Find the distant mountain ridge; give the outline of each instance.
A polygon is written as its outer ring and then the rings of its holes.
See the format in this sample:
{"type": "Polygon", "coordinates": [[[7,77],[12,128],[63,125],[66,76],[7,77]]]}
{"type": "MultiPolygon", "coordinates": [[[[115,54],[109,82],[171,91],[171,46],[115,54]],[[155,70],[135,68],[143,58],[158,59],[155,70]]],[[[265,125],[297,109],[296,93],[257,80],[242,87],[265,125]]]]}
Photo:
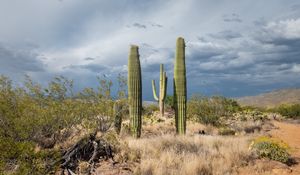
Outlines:
{"type": "Polygon", "coordinates": [[[237,98],[238,103],[242,105],[242,106],[246,106],[265,107],[273,107],[278,106],[282,104],[296,104],[296,103],[300,104],[300,91],[299,87],[298,89],[294,88],[296,89],[282,89],[273,91],[266,93],[261,94],[256,96],[249,96],[237,98]]]}

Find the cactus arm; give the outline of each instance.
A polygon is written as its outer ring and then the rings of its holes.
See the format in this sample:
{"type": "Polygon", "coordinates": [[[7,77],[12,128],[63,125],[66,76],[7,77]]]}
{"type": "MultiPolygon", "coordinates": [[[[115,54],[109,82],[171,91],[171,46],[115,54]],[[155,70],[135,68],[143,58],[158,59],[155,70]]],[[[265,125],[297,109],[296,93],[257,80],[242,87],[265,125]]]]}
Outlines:
{"type": "Polygon", "coordinates": [[[164,83],[164,75],[163,77],[164,68],[163,64],[160,64],[160,80],[159,84],[160,82],[159,87],[159,94],[160,92],[159,97],[160,101],[161,100],[163,92],[161,91],[163,91],[164,83]]]}
{"type": "Polygon", "coordinates": [[[164,102],[166,95],[167,83],[167,79],[166,72],[164,72],[163,75],[163,79],[162,84],[163,82],[162,87],[162,94],[160,96],[162,97],[160,97],[164,102]]]}
{"type": "Polygon", "coordinates": [[[159,99],[156,92],[155,80],[152,80],[152,87],[154,99],[157,101],[159,101],[159,99]]]}
{"type": "Polygon", "coordinates": [[[165,101],[167,94],[167,87],[168,77],[166,75],[165,80],[165,91],[164,96],[165,94],[164,99],[165,101]]]}

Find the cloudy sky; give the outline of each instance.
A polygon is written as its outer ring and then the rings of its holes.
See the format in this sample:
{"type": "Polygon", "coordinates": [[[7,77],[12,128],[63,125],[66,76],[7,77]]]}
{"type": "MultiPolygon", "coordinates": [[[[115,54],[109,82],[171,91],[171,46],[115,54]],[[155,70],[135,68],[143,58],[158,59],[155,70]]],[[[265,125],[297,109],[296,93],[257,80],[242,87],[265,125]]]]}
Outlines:
{"type": "MultiPolygon", "coordinates": [[[[186,41],[186,58],[189,94],[200,93],[207,95],[217,94],[232,97],[258,94],[276,89],[285,88],[300,87],[300,0],[163,0],[114,0],[28,0],[24,1],[16,0],[0,0],[0,73],[9,76],[17,83],[23,80],[25,74],[29,75],[35,80],[45,85],[53,76],[62,75],[75,80],[75,86],[77,90],[87,86],[96,87],[96,76],[104,74],[114,80],[118,72],[126,75],[128,54],[130,44],[136,44],[140,46],[141,62],[142,66],[144,99],[152,100],[151,79],[159,79],[159,64],[164,62],[170,81],[173,76],[173,64],[176,38],[181,35],[186,41]]],[[[169,92],[172,93],[172,86],[169,80],[169,92]]]]}

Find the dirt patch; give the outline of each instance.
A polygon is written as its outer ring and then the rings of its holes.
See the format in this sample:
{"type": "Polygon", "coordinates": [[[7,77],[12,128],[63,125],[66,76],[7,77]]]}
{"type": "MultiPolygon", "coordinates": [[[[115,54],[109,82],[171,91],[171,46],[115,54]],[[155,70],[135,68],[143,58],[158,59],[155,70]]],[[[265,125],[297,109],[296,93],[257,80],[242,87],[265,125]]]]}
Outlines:
{"type": "Polygon", "coordinates": [[[300,158],[300,134],[299,136],[300,130],[300,124],[295,124],[282,122],[274,121],[273,124],[279,129],[271,130],[270,133],[272,137],[274,137],[279,138],[285,142],[291,147],[293,155],[294,156],[298,158],[300,158]]]}
{"type": "Polygon", "coordinates": [[[270,131],[270,135],[273,137],[278,138],[282,140],[288,144],[291,148],[291,154],[292,156],[296,161],[298,163],[292,166],[291,167],[292,172],[290,173],[280,173],[283,174],[295,174],[299,175],[300,173],[300,134],[299,136],[300,130],[300,124],[296,124],[283,122],[274,121],[273,124],[278,128],[270,131]]]}
{"type": "Polygon", "coordinates": [[[300,124],[299,124],[288,122],[269,121],[271,122],[270,124],[275,126],[270,127],[270,130],[267,130],[267,134],[272,137],[275,138],[282,140],[290,146],[291,150],[291,155],[294,160],[296,160],[296,164],[289,166],[280,162],[274,161],[267,159],[257,159],[250,162],[247,166],[239,168],[238,173],[238,174],[249,175],[254,175],[252,174],[261,175],[269,174],[280,175],[299,175],[300,173],[300,134],[299,136],[300,130],[300,124]]]}
{"type": "Polygon", "coordinates": [[[134,168],[135,165],[124,163],[113,164],[112,162],[102,161],[103,162],[98,162],[100,163],[95,166],[99,166],[98,167],[95,173],[97,175],[97,174],[102,175],[129,175],[133,174],[134,168]]]}

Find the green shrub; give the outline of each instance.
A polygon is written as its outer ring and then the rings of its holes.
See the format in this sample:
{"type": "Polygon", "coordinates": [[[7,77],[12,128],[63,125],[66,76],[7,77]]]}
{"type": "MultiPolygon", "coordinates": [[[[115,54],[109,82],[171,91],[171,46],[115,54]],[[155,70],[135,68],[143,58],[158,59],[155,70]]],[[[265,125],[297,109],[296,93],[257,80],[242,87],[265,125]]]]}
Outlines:
{"type": "Polygon", "coordinates": [[[296,119],[300,119],[300,104],[293,104],[289,105],[285,104],[286,105],[282,105],[274,109],[271,109],[275,112],[276,112],[280,113],[283,117],[284,116],[288,118],[296,119]]]}
{"type": "Polygon", "coordinates": [[[173,96],[169,95],[167,95],[165,101],[166,107],[169,108],[173,108],[174,102],[173,98],[175,98],[173,96]]]}
{"type": "Polygon", "coordinates": [[[248,120],[255,121],[262,121],[270,119],[268,117],[269,114],[265,112],[260,111],[255,109],[251,110],[253,109],[244,109],[240,111],[233,114],[236,119],[242,121],[250,121],[248,120]]]}
{"type": "Polygon", "coordinates": [[[268,158],[272,160],[279,161],[283,163],[288,163],[290,156],[288,152],[289,147],[288,146],[286,143],[282,142],[282,141],[267,137],[260,137],[256,139],[255,139],[250,146],[260,158],[268,158]]]}
{"type": "Polygon", "coordinates": [[[232,129],[227,127],[221,127],[223,128],[219,128],[218,133],[220,135],[235,135],[235,130],[232,129]]]}
{"type": "Polygon", "coordinates": [[[15,142],[14,140],[5,138],[1,138],[0,141],[0,172],[4,172],[8,174],[10,172],[17,174],[46,174],[50,172],[50,171],[54,171],[57,167],[54,163],[59,160],[60,156],[60,152],[55,150],[42,150],[38,152],[34,151],[35,145],[33,142],[24,141],[22,142],[15,142]],[[15,167],[19,167],[16,170],[15,167]],[[48,166],[51,165],[53,166],[48,166]]]}
{"type": "Polygon", "coordinates": [[[154,111],[159,111],[159,107],[158,104],[146,104],[148,105],[143,105],[143,110],[142,111],[143,115],[147,116],[151,116],[152,115],[154,111]]]}
{"type": "Polygon", "coordinates": [[[248,106],[244,106],[240,108],[242,109],[240,110],[244,111],[248,111],[248,112],[252,111],[267,112],[267,109],[262,107],[248,106]]]}
{"type": "MultiPolygon", "coordinates": [[[[75,126],[81,125],[86,129],[90,131],[100,130],[101,131],[106,131],[112,126],[113,118],[113,107],[114,101],[110,93],[111,91],[112,82],[105,78],[98,78],[99,86],[97,90],[91,88],[87,88],[77,94],[73,93],[73,81],[61,76],[55,78],[49,83],[47,87],[43,87],[39,84],[34,82],[27,76],[23,85],[19,87],[12,84],[12,82],[8,77],[0,76],[0,172],[4,172],[10,164],[18,165],[17,174],[45,174],[46,168],[60,156],[56,150],[48,150],[34,151],[36,145],[44,146],[45,139],[52,142],[49,147],[53,147],[56,142],[60,142],[64,138],[60,135],[62,130],[70,130],[75,126]]],[[[120,78],[121,83],[118,94],[119,99],[125,99],[124,85],[124,81],[120,78]]]]}
{"type": "Polygon", "coordinates": [[[188,101],[187,108],[188,119],[197,121],[205,124],[220,125],[220,118],[223,117],[227,117],[232,116],[233,113],[241,109],[237,102],[232,99],[228,99],[224,97],[217,96],[209,97],[195,95],[188,101]]]}

